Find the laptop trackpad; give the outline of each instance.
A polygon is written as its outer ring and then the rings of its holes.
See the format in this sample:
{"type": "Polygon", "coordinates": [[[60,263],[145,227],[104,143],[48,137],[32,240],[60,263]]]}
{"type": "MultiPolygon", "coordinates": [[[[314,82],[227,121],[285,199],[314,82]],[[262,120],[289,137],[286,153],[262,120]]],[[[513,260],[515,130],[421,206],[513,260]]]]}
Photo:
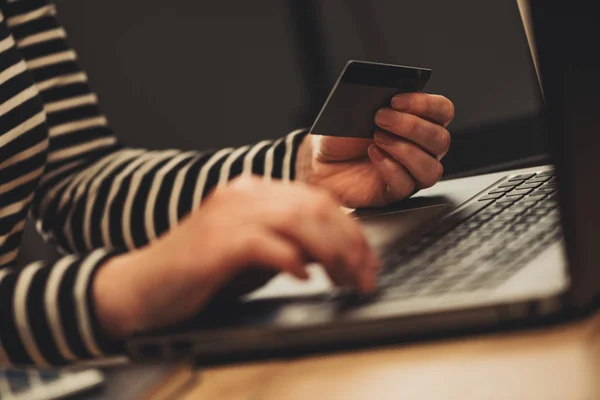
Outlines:
{"type": "MultiPolygon", "coordinates": [[[[450,202],[438,198],[434,201],[430,201],[421,206],[407,209],[405,204],[403,208],[388,208],[375,211],[354,213],[363,227],[368,241],[378,251],[393,242],[403,240],[418,228],[431,221],[435,218],[438,218],[452,210],[455,206],[450,202]]],[[[327,275],[319,265],[314,264],[307,267],[310,277],[309,281],[300,281],[287,274],[281,274],[272,280],[265,286],[244,297],[247,299],[282,297],[292,297],[331,293],[334,289],[327,275]]]]}

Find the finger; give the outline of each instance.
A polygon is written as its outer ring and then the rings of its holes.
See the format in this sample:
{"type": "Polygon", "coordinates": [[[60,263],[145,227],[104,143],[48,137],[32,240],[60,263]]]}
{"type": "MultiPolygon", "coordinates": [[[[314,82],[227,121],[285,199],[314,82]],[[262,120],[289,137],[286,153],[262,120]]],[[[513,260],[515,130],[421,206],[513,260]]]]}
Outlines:
{"type": "MultiPolygon", "coordinates": [[[[391,156],[395,160],[404,166],[416,181],[417,185],[420,189],[427,188],[432,186],[439,181],[443,173],[443,167],[441,163],[429,154],[424,151],[418,146],[411,142],[400,139],[395,139],[393,146],[387,146],[383,144],[379,147],[391,156]]],[[[379,141],[375,143],[379,146],[379,141]]]]}
{"type": "Polygon", "coordinates": [[[412,114],[445,127],[453,120],[455,113],[454,105],[450,100],[443,96],[424,93],[403,93],[393,97],[391,101],[391,107],[395,110],[412,114]]]}
{"type": "Polygon", "coordinates": [[[450,133],[446,128],[409,113],[401,112],[388,108],[382,108],[377,113],[375,117],[375,121],[378,126],[388,132],[395,135],[375,137],[375,140],[385,141],[387,139],[386,145],[392,145],[394,140],[398,137],[406,139],[417,144],[433,155],[439,160],[448,152],[451,140],[450,133]]]}
{"type": "Polygon", "coordinates": [[[244,239],[238,239],[243,249],[241,253],[243,260],[237,264],[247,268],[257,265],[275,270],[279,272],[286,272],[302,280],[307,280],[309,276],[306,270],[306,258],[302,251],[293,243],[267,229],[253,229],[251,233],[246,234],[244,239]]]}
{"type": "Polygon", "coordinates": [[[386,184],[386,187],[382,193],[383,201],[383,206],[403,199],[408,197],[414,192],[416,184],[415,180],[408,170],[392,157],[377,146],[377,145],[373,144],[368,149],[369,156],[374,166],[386,184]]]}
{"type": "Polygon", "coordinates": [[[363,261],[368,259],[371,250],[359,227],[357,222],[342,213],[333,199],[324,192],[319,192],[298,187],[291,191],[291,197],[281,200],[288,204],[283,212],[273,213],[273,217],[268,217],[267,220],[274,230],[296,242],[301,249],[309,255],[311,259],[321,264],[328,272],[334,281],[343,285],[351,285],[360,288],[362,284],[362,270],[372,268],[363,261]]]}

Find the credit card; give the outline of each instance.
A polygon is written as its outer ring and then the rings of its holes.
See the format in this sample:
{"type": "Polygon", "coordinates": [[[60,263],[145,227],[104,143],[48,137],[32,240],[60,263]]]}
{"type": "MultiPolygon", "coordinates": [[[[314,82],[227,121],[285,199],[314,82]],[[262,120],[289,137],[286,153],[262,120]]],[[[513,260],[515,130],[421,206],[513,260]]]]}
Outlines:
{"type": "Polygon", "coordinates": [[[352,60],[346,64],[310,130],[311,134],[343,137],[372,138],[375,129],[374,116],[378,109],[385,106],[389,106],[391,98],[397,93],[422,92],[431,75],[431,69],[352,60]]]}

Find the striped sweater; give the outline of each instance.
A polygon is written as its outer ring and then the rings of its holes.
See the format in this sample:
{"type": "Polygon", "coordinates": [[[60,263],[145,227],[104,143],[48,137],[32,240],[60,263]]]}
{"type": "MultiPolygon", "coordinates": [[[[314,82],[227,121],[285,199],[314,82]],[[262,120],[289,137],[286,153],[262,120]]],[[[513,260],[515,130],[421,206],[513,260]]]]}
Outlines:
{"type": "Polygon", "coordinates": [[[303,135],[301,130],[273,142],[266,141],[250,146],[203,152],[169,150],[152,151],[122,147],[98,107],[98,99],[88,86],[86,75],[78,65],[76,52],[67,45],[65,30],[57,22],[55,6],[46,0],[0,0],[0,366],[22,365],[53,366],[119,354],[122,346],[108,339],[98,325],[90,290],[96,272],[111,256],[144,245],[175,225],[214,188],[241,174],[261,174],[267,179],[293,180],[296,151],[303,135]],[[36,220],[38,231],[65,254],[57,263],[38,262],[19,269],[15,265],[25,221],[29,215],[36,220]]]}

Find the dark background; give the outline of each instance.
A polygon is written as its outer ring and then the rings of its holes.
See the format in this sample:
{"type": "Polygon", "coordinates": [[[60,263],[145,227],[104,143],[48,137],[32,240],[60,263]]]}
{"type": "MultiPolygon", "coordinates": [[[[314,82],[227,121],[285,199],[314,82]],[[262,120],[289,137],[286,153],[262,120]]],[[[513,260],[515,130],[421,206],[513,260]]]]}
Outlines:
{"type": "MultiPolygon", "coordinates": [[[[310,126],[336,76],[348,59],[363,59],[433,68],[433,74],[426,90],[445,95],[456,103],[456,118],[450,127],[453,134],[453,147],[445,160],[446,178],[540,162],[538,156],[545,153],[540,131],[540,97],[532,63],[516,1],[502,0],[326,0],[203,1],[199,0],[59,0],[59,15],[101,101],[101,105],[121,140],[127,145],[157,149],[165,148],[202,149],[249,143],[266,138],[277,138],[298,127],[310,126]]],[[[28,225],[19,262],[55,256],[28,225]]]]}
{"type": "Polygon", "coordinates": [[[156,148],[200,149],[244,144],[267,138],[276,138],[298,127],[310,126],[336,76],[348,59],[363,59],[432,68],[434,72],[426,91],[444,94],[455,102],[457,115],[451,129],[454,135],[454,146],[445,163],[447,174],[451,175],[543,153],[537,116],[541,105],[529,51],[515,0],[418,0],[272,0],[254,1],[236,0],[216,2],[184,0],[119,0],[85,1],[63,0],[58,3],[60,16],[101,100],[101,104],[122,141],[129,145],[156,148]]]}

